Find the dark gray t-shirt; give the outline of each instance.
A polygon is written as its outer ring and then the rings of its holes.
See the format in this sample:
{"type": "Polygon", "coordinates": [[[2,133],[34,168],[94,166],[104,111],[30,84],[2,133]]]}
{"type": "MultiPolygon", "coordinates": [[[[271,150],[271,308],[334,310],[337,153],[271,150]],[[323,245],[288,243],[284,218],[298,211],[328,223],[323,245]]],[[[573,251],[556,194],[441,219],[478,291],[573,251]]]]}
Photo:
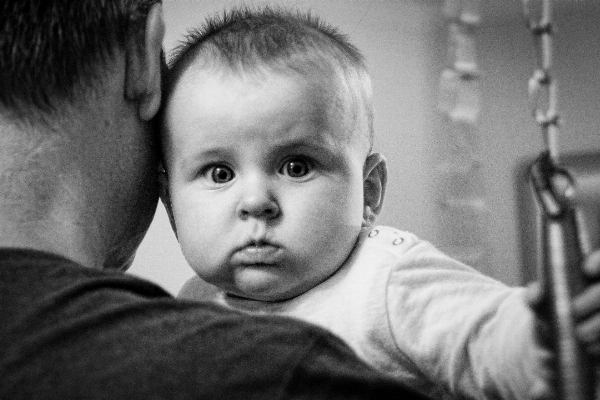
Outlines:
{"type": "Polygon", "coordinates": [[[56,255],[28,250],[0,249],[0,399],[285,399],[422,399],[397,384],[385,378],[358,360],[342,342],[327,332],[294,320],[277,317],[248,316],[210,304],[176,300],[159,287],[141,279],[118,272],[98,271],[82,267],[56,255]]]}

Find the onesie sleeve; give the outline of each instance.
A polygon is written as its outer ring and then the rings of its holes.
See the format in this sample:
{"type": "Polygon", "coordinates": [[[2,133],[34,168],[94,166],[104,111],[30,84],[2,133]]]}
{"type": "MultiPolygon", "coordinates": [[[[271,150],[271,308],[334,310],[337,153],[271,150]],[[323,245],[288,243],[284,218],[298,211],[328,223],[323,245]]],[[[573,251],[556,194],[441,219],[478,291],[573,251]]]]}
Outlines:
{"type": "Polygon", "coordinates": [[[534,373],[539,373],[543,352],[536,344],[533,327],[534,317],[524,300],[524,289],[509,287],[445,255],[428,243],[417,239],[414,235],[396,232],[401,239],[390,238],[397,244],[392,250],[397,254],[396,263],[389,277],[386,302],[391,334],[400,354],[421,369],[421,373],[435,385],[440,385],[436,390],[454,397],[474,399],[527,399],[535,378],[534,373]]]}
{"type": "Polygon", "coordinates": [[[206,282],[196,275],[194,275],[186,281],[178,293],[176,298],[182,299],[200,301],[216,301],[221,291],[217,287],[206,282]]]}

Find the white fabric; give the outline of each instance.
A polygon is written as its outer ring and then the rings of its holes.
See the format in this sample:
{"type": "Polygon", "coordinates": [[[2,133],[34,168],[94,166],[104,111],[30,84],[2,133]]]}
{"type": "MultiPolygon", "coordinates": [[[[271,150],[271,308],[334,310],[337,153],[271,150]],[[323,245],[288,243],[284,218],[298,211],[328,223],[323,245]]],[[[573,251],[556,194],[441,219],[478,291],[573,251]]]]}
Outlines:
{"type": "Polygon", "coordinates": [[[428,243],[409,233],[386,227],[376,227],[370,235],[362,234],[352,255],[338,272],[328,280],[300,296],[284,302],[266,303],[220,295],[219,302],[234,308],[255,312],[278,313],[302,319],[329,329],[344,339],[363,358],[378,369],[402,380],[412,387],[435,398],[512,399],[526,399],[533,383],[533,373],[538,371],[537,364],[542,354],[535,344],[533,333],[533,316],[523,299],[524,289],[508,287],[445,255],[428,243]]]}

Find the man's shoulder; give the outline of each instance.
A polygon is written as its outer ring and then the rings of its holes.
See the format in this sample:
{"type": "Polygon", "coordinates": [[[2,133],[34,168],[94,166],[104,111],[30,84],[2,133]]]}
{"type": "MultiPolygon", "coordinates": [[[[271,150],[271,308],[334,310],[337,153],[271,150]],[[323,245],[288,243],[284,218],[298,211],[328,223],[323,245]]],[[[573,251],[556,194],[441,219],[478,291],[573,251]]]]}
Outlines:
{"type": "Polygon", "coordinates": [[[27,254],[22,254],[5,265],[19,266],[21,272],[13,274],[11,293],[5,283],[0,283],[3,305],[2,316],[12,307],[11,318],[2,328],[0,371],[3,381],[0,398],[36,398],[45,392],[54,394],[46,398],[75,397],[92,399],[148,396],[154,398],[226,398],[277,398],[296,379],[293,374],[320,373],[313,370],[312,364],[318,361],[323,369],[326,355],[338,359],[331,366],[358,367],[340,340],[324,330],[284,317],[249,316],[213,304],[177,300],[161,292],[155,285],[125,274],[90,271],[57,257],[27,254]],[[44,261],[44,270],[32,260],[44,261]],[[195,396],[180,396],[182,391],[195,396]]]}

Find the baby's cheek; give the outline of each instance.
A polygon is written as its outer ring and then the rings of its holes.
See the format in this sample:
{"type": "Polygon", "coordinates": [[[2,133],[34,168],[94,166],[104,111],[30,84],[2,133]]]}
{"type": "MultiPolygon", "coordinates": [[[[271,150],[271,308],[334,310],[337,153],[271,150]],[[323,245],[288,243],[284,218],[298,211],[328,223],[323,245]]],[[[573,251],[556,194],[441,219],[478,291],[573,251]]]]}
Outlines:
{"type": "Polygon", "coordinates": [[[194,271],[202,277],[207,274],[214,263],[213,256],[217,255],[213,239],[219,234],[210,235],[195,223],[188,219],[184,219],[178,224],[178,239],[183,255],[188,263],[194,271]]]}
{"type": "Polygon", "coordinates": [[[347,255],[354,245],[360,231],[360,219],[352,218],[348,216],[338,215],[338,218],[327,218],[322,216],[321,220],[322,224],[313,226],[306,238],[306,243],[312,243],[306,251],[311,257],[316,258],[315,263],[324,267],[339,264],[344,261],[347,255]]]}

